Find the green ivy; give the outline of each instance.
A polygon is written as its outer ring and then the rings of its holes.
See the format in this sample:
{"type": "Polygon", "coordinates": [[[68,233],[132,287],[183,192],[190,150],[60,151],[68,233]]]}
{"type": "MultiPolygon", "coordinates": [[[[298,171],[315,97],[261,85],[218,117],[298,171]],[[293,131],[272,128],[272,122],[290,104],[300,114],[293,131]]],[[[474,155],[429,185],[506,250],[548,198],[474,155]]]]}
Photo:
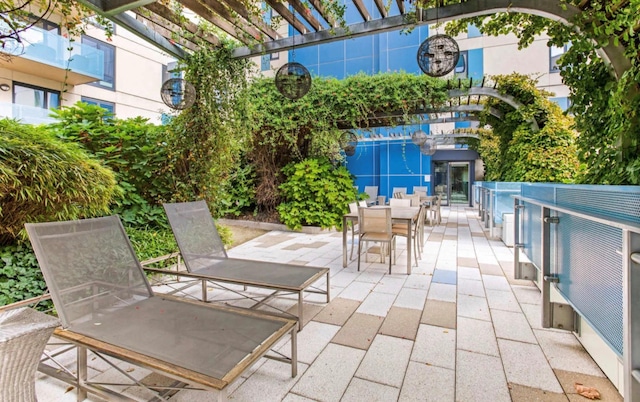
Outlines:
{"type": "Polygon", "coordinates": [[[290,164],[283,169],[283,173],[286,177],[286,181],[279,186],[285,200],[277,208],[281,221],[289,227],[298,230],[303,226],[319,226],[323,228],[342,227],[342,217],[348,210],[348,203],[356,199],[357,195],[353,185],[353,178],[344,166],[335,167],[326,158],[316,158],[290,164]]]}
{"type": "MultiPolygon", "coordinates": [[[[14,303],[23,300],[43,295],[46,291],[47,287],[37,261],[30,244],[26,243],[4,246],[0,246],[0,305],[5,305],[14,303]]],[[[52,306],[51,300],[40,302],[36,308],[43,310],[49,310],[52,306]]]]}

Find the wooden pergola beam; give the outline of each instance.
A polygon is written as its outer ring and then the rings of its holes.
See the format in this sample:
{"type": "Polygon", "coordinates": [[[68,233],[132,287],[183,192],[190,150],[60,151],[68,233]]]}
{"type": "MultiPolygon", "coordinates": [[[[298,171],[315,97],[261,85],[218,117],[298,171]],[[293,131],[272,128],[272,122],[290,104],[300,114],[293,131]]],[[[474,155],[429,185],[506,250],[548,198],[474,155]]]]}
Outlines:
{"type": "Polygon", "coordinates": [[[239,35],[238,30],[233,24],[213,13],[211,9],[207,8],[203,4],[196,0],[181,0],[181,2],[184,6],[198,15],[202,18],[214,25],[246,45],[250,43],[243,35],[239,35]]]}
{"type": "Polygon", "coordinates": [[[210,33],[201,31],[196,24],[186,19],[181,20],[177,15],[168,8],[156,2],[145,6],[149,11],[156,14],[171,23],[182,28],[195,35],[197,35],[207,42],[215,46],[220,46],[220,39],[216,36],[210,33]]]}
{"type": "Polygon", "coordinates": [[[320,24],[318,20],[312,15],[312,11],[304,5],[298,0],[288,0],[288,2],[294,9],[296,11],[302,16],[302,18],[306,20],[316,32],[318,32],[324,29],[320,24]]]}

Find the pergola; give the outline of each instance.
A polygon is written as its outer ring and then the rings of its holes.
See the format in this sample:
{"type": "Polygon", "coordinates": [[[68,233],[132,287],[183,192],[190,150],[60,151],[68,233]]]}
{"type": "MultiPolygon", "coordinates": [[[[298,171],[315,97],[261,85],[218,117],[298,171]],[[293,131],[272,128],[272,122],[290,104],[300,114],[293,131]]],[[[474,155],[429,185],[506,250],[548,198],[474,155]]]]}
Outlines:
{"type": "MultiPolygon", "coordinates": [[[[199,44],[184,37],[176,39],[175,33],[185,30],[214,46],[220,45],[220,38],[212,34],[202,32],[195,23],[182,15],[189,14],[198,16],[245,45],[234,50],[234,57],[249,57],[289,50],[295,46],[302,47],[353,38],[420,25],[505,12],[516,12],[536,15],[569,24],[576,15],[592,7],[591,0],[581,0],[578,5],[564,4],[557,0],[463,0],[459,3],[419,9],[411,0],[392,0],[393,4],[388,10],[384,0],[373,0],[374,8],[369,10],[362,0],[346,0],[347,4],[357,9],[362,21],[341,26],[320,0],[264,0],[267,4],[300,34],[293,37],[284,37],[266,23],[262,17],[241,0],[178,0],[173,5],[153,0],[80,0],[80,2],[177,58],[184,58],[186,49],[195,50],[199,44]],[[185,11],[176,11],[176,3],[185,11]]],[[[632,65],[624,54],[624,41],[618,47],[611,42],[600,50],[600,56],[612,65],[615,76],[619,77],[632,65]]],[[[610,17],[614,17],[615,12],[622,12],[630,0],[617,0],[610,17]]],[[[629,40],[638,41],[639,25],[629,40]]]]}

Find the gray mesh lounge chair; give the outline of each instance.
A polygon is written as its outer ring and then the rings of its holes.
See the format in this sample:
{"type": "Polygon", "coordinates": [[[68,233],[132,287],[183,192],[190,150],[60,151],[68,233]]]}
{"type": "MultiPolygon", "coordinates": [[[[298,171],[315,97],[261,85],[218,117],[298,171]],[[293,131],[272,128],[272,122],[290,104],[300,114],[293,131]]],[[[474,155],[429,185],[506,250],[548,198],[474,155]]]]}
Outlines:
{"type": "Polygon", "coordinates": [[[202,281],[202,300],[207,301],[207,282],[216,284],[227,290],[222,284],[235,284],[272,290],[271,294],[261,297],[246,291],[232,290],[242,297],[249,298],[255,302],[251,307],[270,306],[268,312],[292,318],[292,315],[268,303],[274,296],[293,293],[298,295],[298,308],[297,317],[300,330],[304,324],[303,317],[303,295],[305,291],[326,295],[326,301],[330,301],[329,288],[329,269],[324,268],[232,258],[228,257],[205,201],[179,203],[165,203],[164,208],[189,274],[182,274],[202,281]],[[319,289],[311,285],[326,275],[326,290],[319,289]]]}
{"type": "MultiPolygon", "coordinates": [[[[154,294],[117,216],[65,222],[30,224],[25,225],[63,327],[55,330],[54,336],[77,346],[77,374],[43,362],[38,370],[78,387],[78,400],[85,399],[87,390],[109,400],[122,400],[120,393],[87,379],[87,349],[101,357],[111,357],[138,365],[177,380],[169,392],[175,392],[175,387],[188,385],[192,387],[220,392],[217,397],[224,397],[225,387],[263,356],[281,339],[290,333],[292,349],[290,359],[281,355],[273,358],[291,363],[293,377],[297,375],[296,337],[297,321],[246,310],[205,304],[167,296],[154,294]]],[[[139,386],[142,385],[121,369],[121,373],[139,386]]]]}

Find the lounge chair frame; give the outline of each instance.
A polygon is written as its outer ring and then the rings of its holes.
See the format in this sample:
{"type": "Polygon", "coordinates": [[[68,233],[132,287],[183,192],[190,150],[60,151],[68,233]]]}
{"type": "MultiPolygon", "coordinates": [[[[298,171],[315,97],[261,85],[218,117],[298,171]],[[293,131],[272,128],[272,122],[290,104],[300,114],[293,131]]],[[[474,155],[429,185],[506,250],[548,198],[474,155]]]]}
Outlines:
{"type": "Polygon", "coordinates": [[[160,392],[154,399],[159,401],[185,387],[215,391],[219,400],[227,398],[225,388],[262,357],[290,363],[292,377],[297,376],[297,321],[243,309],[205,304],[171,296],[154,294],[117,216],[76,221],[32,224],[25,225],[63,327],[55,330],[53,335],[77,349],[76,372],[64,369],[51,354],[41,361],[39,370],[78,388],[77,400],[83,400],[89,391],[109,400],[135,400],[112,388],[125,385],[143,385],[121,369],[117,369],[131,382],[123,384],[107,384],[88,380],[87,350],[106,360],[113,358],[136,365],[176,380],[168,387],[145,387],[160,392]],[[289,333],[291,337],[291,357],[269,353],[289,333]]]}
{"type": "MultiPolygon", "coordinates": [[[[164,207],[187,271],[171,271],[171,275],[198,280],[201,285],[201,300],[207,302],[227,302],[231,299],[217,300],[210,300],[207,295],[209,285],[234,293],[241,298],[254,301],[250,309],[266,306],[272,309],[260,311],[278,316],[297,319],[301,330],[304,325],[303,300],[305,292],[326,295],[326,303],[330,302],[330,270],[325,268],[234,258],[229,258],[225,250],[205,201],[177,203],[165,203],[164,207]],[[274,298],[288,294],[297,294],[297,316],[268,303],[274,298]],[[247,287],[271,290],[270,294],[262,295],[252,294],[247,287]],[[312,286],[325,275],[326,290],[312,286]],[[241,285],[233,288],[226,285],[241,285]]],[[[168,271],[144,267],[147,272],[166,274],[168,271]]],[[[185,291],[183,287],[175,290],[174,294],[185,291]]]]}

